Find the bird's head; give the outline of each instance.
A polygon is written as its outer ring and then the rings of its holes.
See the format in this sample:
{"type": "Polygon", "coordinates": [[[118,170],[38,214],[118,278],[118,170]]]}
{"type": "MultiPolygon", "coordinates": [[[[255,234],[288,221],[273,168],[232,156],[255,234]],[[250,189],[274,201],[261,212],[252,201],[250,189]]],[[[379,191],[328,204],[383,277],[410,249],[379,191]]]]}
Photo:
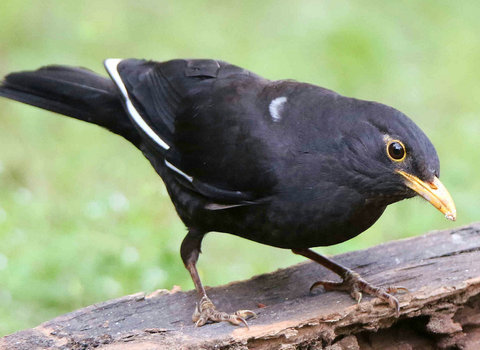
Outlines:
{"type": "Polygon", "coordinates": [[[346,137],[342,138],[346,163],[352,169],[357,182],[373,195],[373,199],[379,199],[384,198],[384,202],[389,203],[418,195],[422,197],[444,214],[447,219],[456,220],[456,210],[455,205],[448,191],[439,179],[440,168],[437,153],[432,143],[419,127],[410,119],[402,113],[390,107],[378,103],[355,100],[351,106],[356,113],[347,112],[346,123],[342,128],[346,137]]]}

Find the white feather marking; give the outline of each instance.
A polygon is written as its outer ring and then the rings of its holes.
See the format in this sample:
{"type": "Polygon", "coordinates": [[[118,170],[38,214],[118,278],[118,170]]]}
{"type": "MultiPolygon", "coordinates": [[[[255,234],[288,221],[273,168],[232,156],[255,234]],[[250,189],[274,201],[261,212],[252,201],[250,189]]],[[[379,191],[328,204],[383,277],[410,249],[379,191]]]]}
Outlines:
{"type": "Polygon", "coordinates": [[[210,210],[222,210],[237,207],[247,205],[245,204],[225,204],[211,203],[207,203],[204,208],[210,210]]]}
{"type": "Polygon", "coordinates": [[[283,97],[278,97],[272,100],[269,106],[269,111],[272,118],[274,122],[279,122],[281,119],[281,113],[284,107],[284,105],[287,101],[287,97],[281,96],[283,97]]]}
{"type": "Polygon", "coordinates": [[[172,170],[176,172],[185,178],[190,182],[192,182],[194,178],[188,175],[182,171],[166,160],[164,160],[166,166],[172,170]]]}
{"type": "Polygon", "coordinates": [[[117,85],[125,99],[126,106],[129,113],[132,118],[137,125],[155,142],[161,147],[166,150],[167,150],[171,147],[159,137],[152,128],[148,125],[135,108],[129,97],[126,87],[121,78],[118,72],[117,66],[123,59],[114,59],[110,58],[105,60],[104,63],[106,69],[115,83],[117,85]]]}

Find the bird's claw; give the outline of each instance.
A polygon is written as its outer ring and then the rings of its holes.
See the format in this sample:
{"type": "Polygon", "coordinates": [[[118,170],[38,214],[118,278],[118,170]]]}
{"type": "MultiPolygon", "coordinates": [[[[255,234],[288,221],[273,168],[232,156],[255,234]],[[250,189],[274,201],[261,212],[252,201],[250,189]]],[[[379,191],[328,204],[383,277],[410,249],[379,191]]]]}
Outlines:
{"type": "Polygon", "coordinates": [[[204,325],[208,322],[229,322],[234,325],[244,324],[249,329],[248,322],[245,320],[252,317],[256,317],[256,315],[253,311],[247,310],[239,310],[232,314],[224,313],[226,312],[217,311],[214,305],[208,297],[204,296],[196,306],[195,310],[192,316],[192,320],[195,324],[196,327],[200,327],[204,325]]]}
{"type": "Polygon", "coordinates": [[[409,289],[405,287],[401,286],[389,286],[385,288],[385,291],[388,293],[394,293],[392,294],[399,293],[403,294],[405,293],[409,293],[409,289]]]}
{"type": "Polygon", "coordinates": [[[407,293],[410,291],[406,288],[401,286],[391,286],[384,288],[374,286],[366,281],[358,274],[352,271],[348,270],[345,274],[342,282],[322,281],[317,281],[310,287],[310,291],[318,287],[322,286],[325,291],[338,290],[349,292],[349,293],[353,299],[360,303],[362,299],[362,292],[363,292],[378,298],[388,303],[395,311],[397,318],[400,313],[400,306],[397,298],[392,295],[392,294],[400,292],[407,293]]]}

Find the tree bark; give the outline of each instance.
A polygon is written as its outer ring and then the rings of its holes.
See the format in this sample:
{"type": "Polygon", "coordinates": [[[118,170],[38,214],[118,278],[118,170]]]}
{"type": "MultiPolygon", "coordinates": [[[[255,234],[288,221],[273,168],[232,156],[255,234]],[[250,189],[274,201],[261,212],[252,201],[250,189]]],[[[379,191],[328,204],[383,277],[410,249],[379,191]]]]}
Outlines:
{"type": "Polygon", "coordinates": [[[380,286],[399,285],[407,287],[410,292],[398,295],[401,307],[399,319],[388,305],[366,295],[358,305],[345,292],[309,292],[310,285],[319,279],[339,279],[316,263],[304,263],[247,280],[207,289],[209,296],[219,309],[232,312],[238,309],[251,309],[257,312],[258,318],[249,321],[250,329],[219,323],[195,328],[190,318],[196,301],[195,291],[161,290],[149,295],[139,293],[87,307],[56,318],[31,329],[24,330],[0,339],[0,348],[12,350],[29,349],[195,349],[323,349],[337,350],[346,349],[480,349],[480,222],[451,230],[435,232],[417,237],[383,244],[369,249],[335,256],[335,260],[357,271],[368,281],[380,286]]]}

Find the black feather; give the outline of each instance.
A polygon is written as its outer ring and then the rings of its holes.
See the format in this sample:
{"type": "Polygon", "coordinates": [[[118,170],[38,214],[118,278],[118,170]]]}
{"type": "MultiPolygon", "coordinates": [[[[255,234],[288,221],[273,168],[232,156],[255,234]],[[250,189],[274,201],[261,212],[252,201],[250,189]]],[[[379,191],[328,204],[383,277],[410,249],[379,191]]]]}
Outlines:
{"type": "Polygon", "coordinates": [[[86,69],[52,65],[33,71],[18,72],[7,75],[0,86],[0,95],[14,100],[101,126],[124,137],[137,146],[140,141],[139,135],[133,127],[123,107],[116,88],[111,80],[86,69]]]}

